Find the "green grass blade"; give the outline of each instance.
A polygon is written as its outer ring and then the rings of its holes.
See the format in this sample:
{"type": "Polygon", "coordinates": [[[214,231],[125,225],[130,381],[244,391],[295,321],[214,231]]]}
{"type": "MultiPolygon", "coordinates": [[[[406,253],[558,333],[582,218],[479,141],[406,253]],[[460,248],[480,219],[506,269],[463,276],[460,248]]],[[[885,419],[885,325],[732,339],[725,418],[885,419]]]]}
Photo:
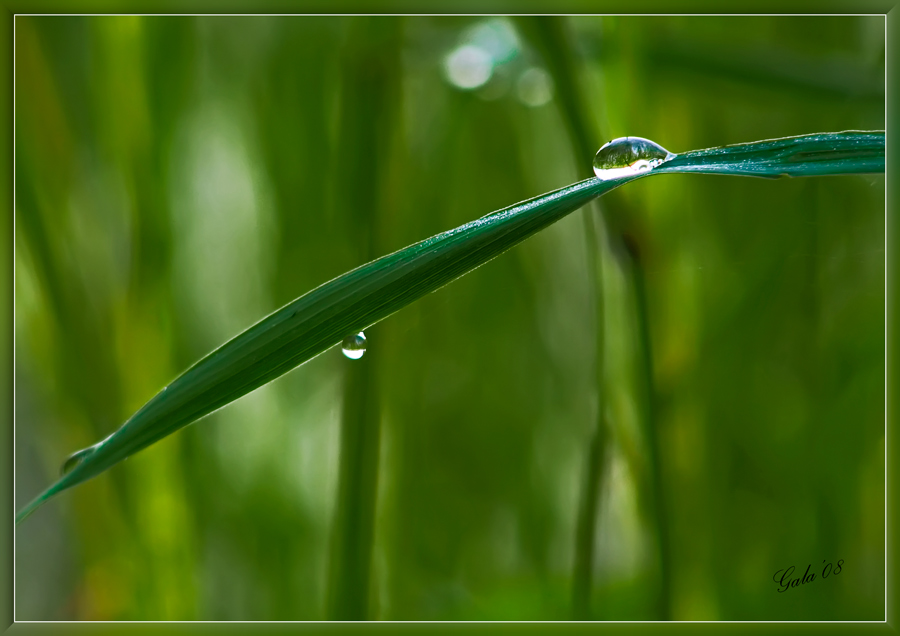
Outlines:
{"type": "Polygon", "coordinates": [[[661,473],[660,449],[661,443],[657,415],[657,393],[654,385],[653,348],[648,317],[647,294],[643,261],[636,244],[626,238],[621,245],[628,255],[628,267],[634,298],[634,309],[637,320],[639,376],[638,403],[648,454],[646,477],[652,518],[657,534],[660,583],[656,599],[658,619],[666,621],[671,620],[672,603],[671,598],[671,549],[666,496],[663,477],[661,473]]]}
{"type": "MultiPolygon", "coordinates": [[[[607,432],[605,424],[604,363],[605,333],[602,266],[603,260],[599,253],[599,242],[592,210],[588,209],[583,212],[583,220],[589,276],[592,282],[595,344],[594,365],[595,408],[596,414],[587,451],[576,524],[572,580],[572,620],[591,620],[591,591],[593,582],[594,550],[598,520],[599,493],[604,467],[607,432]]],[[[567,32],[565,19],[557,16],[518,17],[519,25],[541,52],[558,92],[560,108],[567,127],[575,155],[583,160],[589,158],[596,149],[598,138],[591,123],[588,102],[579,88],[577,60],[571,34],[567,32]]],[[[597,222],[601,227],[605,226],[603,214],[598,214],[597,222]]],[[[590,172],[593,168],[586,163],[582,169],[590,172]]],[[[605,237],[609,232],[604,228],[602,233],[605,237]]]]}
{"type": "Polygon", "coordinates": [[[687,172],[768,177],[791,176],[819,176],[840,174],[884,172],[885,162],[885,136],[883,131],[846,131],[839,133],[822,133],[753,142],[693,151],[679,155],[654,170],[655,173],[672,172],[687,172]]]}
{"type": "MultiPolygon", "coordinates": [[[[381,418],[379,381],[385,366],[384,328],[379,326],[366,334],[377,344],[360,359],[344,365],[343,407],[341,411],[337,493],[331,539],[331,549],[325,610],[327,620],[366,620],[378,612],[370,600],[378,491],[381,418]]],[[[400,59],[404,26],[401,20],[385,21],[377,17],[355,17],[350,19],[342,66],[339,148],[378,148],[389,155],[396,133],[401,96],[400,59]]],[[[387,188],[390,170],[387,161],[372,162],[368,153],[350,153],[342,167],[348,174],[359,175],[351,189],[341,183],[336,198],[338,208],[346,210],[352,221],[359,260],[369,260],[384,252],[378,248],[381,223],[386,217],[382,194],[387,188]]]]}
{"type": "Polygon", "coordinates": [[[884,172],[884,132],[824,133],[694,151],[680,155],[652,171],[608,181],[591,178],[498,211],[365,264],[314,289],[265,318],[200,360],[146,403],[123,426],[98,444],[74,467],[17,514],[18,524],[49,498],[100,473],[138,451],[274,379],[340,342],[347,334],[363,330],[428,293],[469,272],[599,196],[631,180],[662,173],[695,172],[776,177],[782,175],[800,176],[884,172]]]}

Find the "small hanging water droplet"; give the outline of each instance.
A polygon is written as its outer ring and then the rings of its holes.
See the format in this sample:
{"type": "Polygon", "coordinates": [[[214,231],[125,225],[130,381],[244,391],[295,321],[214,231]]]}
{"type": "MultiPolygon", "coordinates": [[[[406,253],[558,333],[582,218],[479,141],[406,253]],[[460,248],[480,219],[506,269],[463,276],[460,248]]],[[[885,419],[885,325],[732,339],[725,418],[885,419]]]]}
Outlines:
{"type": "Polygon", "coordinates": [[[605,180],[628,176],[648,171],[677,156],[650,140],[639,137],[621,137],[613,140],[603,145],[598,151],[593,162],[594,172],[598,178],[605,180]]]}
{"type": "Polygon", "coordinates": [[[95,445],[87,448],[77,451],[68,457],[61,466],[60,475],[64,475],[76,467],[84,458],[95,450],[95,445]]]}
{"type": "Polygon", "coordinates": [[[346,357],[354,360],[362,357],[366,353],[367,340],[365,335],[362,331],[358,333],[347,337],[342,341],[342,352],[346,357]]]}

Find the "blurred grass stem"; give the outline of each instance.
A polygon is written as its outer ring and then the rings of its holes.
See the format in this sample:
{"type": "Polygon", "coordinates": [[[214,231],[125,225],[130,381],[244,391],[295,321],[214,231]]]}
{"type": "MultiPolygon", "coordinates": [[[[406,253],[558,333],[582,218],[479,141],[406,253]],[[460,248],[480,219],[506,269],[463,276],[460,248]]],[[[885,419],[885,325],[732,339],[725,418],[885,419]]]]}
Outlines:
{"type": "MultiPolygon", "coordinates": [[[[591,620],[590,608],[595,535],[598,518],[599,497],[608,432],[604,419],[604,380],[605,376],[603,282],[602,257],[596,244],[607,234],[598,203],[585,207],[582,213],[589,280],[592,284],[592,295],[595,342],[595,420],[587,453],[576,527],[575,548],[572,581],[572,618],[576,620],[591,620]],[[604,231],[598,237],[597,225],[604,231]],[[598,212],[596,225],[594,219],[594,212],[598,212]]],[[[523,30],[531,34],[543,57],[557,90],[563,117],[569,136],[579,174],[592,176],[592,157],[599,146],[596,133],[588,115],[585,98],[579,84],[576,55],[571,44],[571,34],[567,32],[564,17],[520,17],[523,30]]]]}
{"type": "Polygon", "coordinates": [[[647,475],[651,512],[657,532],[660,583],[656,602],[658,620],[671,620],[671,558],[666,500],[662,483],[659,447],[659,433],[655,407],[656,397],[653,375],[653,360],[648,317],[647,296],[643,265],[638,247],[632,237],[626,235],[622,240],[627,253],[627,271],[630,271],[635,304],[634,308],[638,324],[638,401],[648,454],[647,475]]]}
{"type": "MultiPolygon", "coordinates": [[[[343,83],[338,157],[347,164],[343,167],[356,178],[353,187],[338,184],[337,204],[345,209],[352,224],[348,235],[355,239],[360,260],[366,263],[378,254],[379,196],[385,176],[385,162],[371,159],[368,151],[380,150],[386,154],[390,145],[392,114],[397,111],[398,94],[399,20],[357,17],[350,20],[342,69],[343,83]]],[[[333,541],[328,618],[332,620],[366,620],[370,615],[369,594],[379,464],[380,406],[378,387],[379,346],[376,339],[371,351],[358,360],[343,360],[345,371],[341,432],[339,480],[333,541]]]]}

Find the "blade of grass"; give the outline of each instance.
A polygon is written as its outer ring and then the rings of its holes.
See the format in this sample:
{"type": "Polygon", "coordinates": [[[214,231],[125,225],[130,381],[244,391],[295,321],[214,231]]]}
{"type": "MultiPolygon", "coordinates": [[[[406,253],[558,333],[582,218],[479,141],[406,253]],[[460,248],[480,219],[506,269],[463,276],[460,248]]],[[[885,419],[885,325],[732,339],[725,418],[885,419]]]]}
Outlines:
{"type": "Polygon", "coordinates": [[[380,442],[380,407],[377,366],[379,359],[378,352],[368,352],[360,359],[349,363],[345,376],[340,441],[340,461],[338,487],[329,576],[329,596],[326,616],[330,620],[367,620],[369,613],[369,598],[380,442]]]}
{"type": "MultiPolygon", "coordinates": [[[[593,311],[595,326],[595,403],[596,413],[585,465],[576,528],[572,581],[572,619],[577,620],[591,620],[590,603],[600,485],[607,438],[607,432],[604,422],[604,322],[602,258],[598,254],[598,237],[594,218],[596,205],[586,207],[582,214],[588,265],[588,275],[593,284],[593,311]]],[[[590,172],[592,156],[599,147],[598,137],[587,115],[586,102],[576,79],[577,67],[571,36],[567,34],[563,18],[551,16],[517,18],[521,27],[539,49],[557,89],[562,113],[574,152],[585,172],[590,172]]],[[[602,237],[607,235],[602,215],[598,214],[596,224],[603,228],[602,237]]]]}
{"type": "Polygon", "coordinates": [[[694,151],[681,154],[654,170],[655,173],[682,172],[752,176],[775,178],[782,176],[822,176],[839,174],[884,172],[885,135],[883,131],[846,131],[839,133],[820,133],[737,144],[694,151]]]}
{"type": "Polygon", "coordinates": [[[660,463],[658,423],[656,419],[656,398],[650,333],[643,263],[637,245],[631,237],[623,236],[622,244],[628,255],[626,267],[630,270],[632,288],[634,296],[634,309],[638,324],[638,355],[639,393],[638,402],[649,456],[647,464],[651,512],[657,532],[660,582],[656,600],[658,620],[671,620],[671,556],[667,510],[660,463]]]}
{"type": "MultiPolygon", "coordinates": [[[[353,235],[359,243],[358,252],[367,261],[378,252],[379,218],[383,218],[379,203],[386,171],[385,162],[372,162],[366,153],[355,152],[356,147],[389,149],[399,93],[398,61],[400,48],[400,21],[369,17],[357,17],[350,20],[342,73],[344,81],[342,96],[339,155],[347,159],[342,169],[359,176],[354,188],[341,187],[336,198],[353,222],[353,235]]],[[[346,365],[342,414],[338,488],[332,548],[327,617],[332,620],[364,620],[368,617],[371,559],[374,535],[380,440],[380,406],[378,384],[380,355],[376,344],[375,350],[346,365]]]]}
{"type": "Polygon", "coordinates": [[[341,341],[346,335],[367,328],[419,298],[474,269],[599,196],[630,181],[652,175],[679,172],[698,172],[776,177],[785,174],[796,176],[884,172],[884,132],[844,132],[815,134],[683,153],[652,171],[605,181],[591,178],[498,211],[365,264],[318,287],[266,317],[196,363],[139,409],[123,426],[87,452],[81,462],[21,510],[16,517],[17,524],[54,495],[100,473],[138,451],[283,374],[341,341]]]}

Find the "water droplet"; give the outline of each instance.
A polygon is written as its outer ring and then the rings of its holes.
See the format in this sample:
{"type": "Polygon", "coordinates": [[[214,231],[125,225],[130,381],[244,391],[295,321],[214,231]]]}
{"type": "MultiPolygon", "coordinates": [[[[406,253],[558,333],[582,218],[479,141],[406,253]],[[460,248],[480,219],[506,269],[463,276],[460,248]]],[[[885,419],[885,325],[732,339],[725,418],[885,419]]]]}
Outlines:
{"type": "Polygon", "coordinates": [[[96,445],[75,452],[66,459],[62,465],[60,471],[60,475],[64,475],[76,467],[84,458],[95,450],[96,445]]]}
{"type": "Polygon", "coordinates": [[[593,161],[594,172],[598,178],[605,180],[628,176],[648,171],[676,156],[651,140],[639,137],[621,137],[608,142],[599,149],[593,161]]]}
{"type": "Polygon", "coordinates": [[[345,338],[342,343],[342,352],[346,357],[354,360],[362,357],[366,353],[367,340],[365,335],[362,331],[357,334],[351,335],[345,338]]]}

